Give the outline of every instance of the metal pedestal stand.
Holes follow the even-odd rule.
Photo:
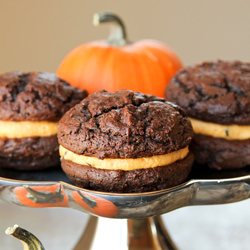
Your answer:
[[[82,237],[78,243],[73,250],[94,250],[105,249],[136,250],[177,250],[177,247],[175,246],[166,230],[164,225],[160,216],[158,216],[142,219],[114,219],[100,218],[91,216],[88,223],[86,228]],[[107,230],[107,226],[113,228],[112,232]]]
[[[200,179],[202,176],[192,176],[192,179],[178,186],[163,190],[145,193],[121,194],[100,192],[83,189],[62,181],[26,181],[0,178],[0,199],[13,204],[21,206],[34,207],[65,207],[82,211],[91,215],[85,231],[82,237],[76,246],[74,250],[103,249],[127,249],[131,250],[150,249],[155,249],[178,250],[169,236],[161,219],[160,215],[185,206],[198,205],[224,204],[244,200],[250,198],[250,168],[245,168],[243,172],[236,171],[236,176],[234,172],[226,172],[231,175],[227,177],[213,172],[209,179]],[[47,180],[61,177],[56,170],[43,177]],[[11,172],[2,172],[0,176],[13,176]],[[32,176],[20,176],[19,172],[18,176],[27,180],[31,180]],[[36,172],[35,176],[39,176]]]

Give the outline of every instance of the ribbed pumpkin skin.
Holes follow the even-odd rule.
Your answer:
[[[57,71],[57,75],[61,78],[67,81],[73,86],[87,90],[89,94],[104,89],[112,92],[126,88],[135,91],[142,92],[146,94],[152,94],[160,97],[164,97],[164,91],[170,79],[183,65],[177,54],[168,46],[156,40],[142,40],[137,42],[124,45],[125,46],[112,46],[103,41],[96,41],[83,44],[77,47],[66,56],[61,63]]]

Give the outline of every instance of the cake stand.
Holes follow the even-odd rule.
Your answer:
[[[2,200],[19,206],[36,207],[64,207],[78,210],[90,215],[88,223],[84,232],[80,240],[73,250],[88,249],[128,249],[132,250],[149,249],[159,249],[176,250],[177,248],[167,232],[160,215],[185,206],[202,205],[223,204],[235,202],[250,198],[250,167],[242,169],[244,170],[220,172],[210,170],[200,166],[195,166],[189,178],[185,183],[168,189],[158,191],[143,193],[121,194],[114,193],[100,192],[79,188],[72,184],[63,172],[59,168],[40,172],[22,172],[0,169],[0,196]]]

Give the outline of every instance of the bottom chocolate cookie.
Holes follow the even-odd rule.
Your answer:
[[[35,137],[16,139],[0,138],[0,167],[4,168],[8,168],[20,170],[35,170],[48,168],[60,165],[60,157],[59,157],[57,136],[55,134],[54,136],[44,137]]]
[[[193,164],[194,158],[192,153],[189,153],[186,158],[169,165],[151,168],[127,171],[119,170],[107,170],[99,169],[86,165],[80,165],[70,161],[62,159],[62,168],[66,174],[77,186],[88,189],[100,191],[123,193],[146,192],[164,189],[177,185],[186,180],[191,170]]]
[[[221,138],[217,138],[209,136],[199,134],[195,134],[195,135],[191,144],[190,149],[194,154],[196,161],[200,164],[205,164],[212,168],[219,170],[228,169],[235,169],[244,167],[250,164],[250,140],[228,140]]]

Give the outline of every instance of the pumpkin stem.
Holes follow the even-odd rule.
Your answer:
[[[42,244],[39,240],[38,238],[28,231],[22,228],[17,225],[12,226],[14,227],[8,227],[5,232],[8,235],[10,235],[16,238],[22,242],[23,244],[24,250],[45,250],[45,249]]]
[[[128,43],[127,38],[127,36],[125,26],[121,18],[113,13],[109,12],[102,12],[94,14],[93,20],[93,24],[96,26],[97,26],[101,23],[110,23],[115,24],[110,27],[112,28],[111,30],[109,38],[107,39],[107,43],[113,46],[122,46]]]

